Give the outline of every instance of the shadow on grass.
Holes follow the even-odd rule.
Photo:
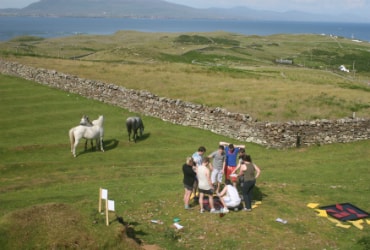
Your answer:
[[[113,139],[109,139],[111,140],[104,140],[104,150],[107,151],[114,149],[119,145],[119,140]]]
[[[261,191],[256,185],[253,190],[253,199],[257,201],[262,201],[263,199],[264,198],[268,196],[267,194],[261,192]]]
[[[136,142],[137,143],[141,141],[147,140],[150,136],[150,133],[145,133],[141,136],[138,136]],[[132,138],[131,141],[128,142],[134,142],[135,143]]]
[[[136,226],[140,224],[136,222],[126,222],[122,217],[118,216],[117,215],[116,221],[117,221],[124,226],[124,230],[125,230],[127,236],[132,239],[138,244],[142,244],[142,242],[138,237],[137,239],[137,235],[146,235],[146,233],[141,230],[140,231],[136,231],[133,226]]]
[[[113,139],[108,139],[110,140],[105,140],[103,141],[104,151],[108,151],[116,148],[119,144],[119,140]],[[96,143],[94,146],[94,141],[96,140],[90,140],[91,142],[91,147],[87,147],[90,145],[87,145],[89,140],[86,140],[85,148],[84,151],[78,153],[78,155],[81,155],[97,151],[100,151],[100,147],[98,148],[96,148]]]

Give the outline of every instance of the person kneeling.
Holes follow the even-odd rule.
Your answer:
[[[240,206],[241,200],[241,199],[236,188],[233,186],[230,180],[226,180],[226,184],[221,193],[217,193],[218,197],[219,195],[220,200],[224,207],[223,209],[223,213],[225,213],[229,212],[228,208],[236,208]]]

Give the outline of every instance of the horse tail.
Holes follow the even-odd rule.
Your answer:
[[[134,121],[133,117],[129,117],[129,119],[128,117],[126,121],[126,125],[128,136],[130,142],[131,139],[131,134],[132,130],[134,133]]]
[[[71,147],[71,152],[73,152],[73,148],[75,140],[74,134],[73,131],[74,133],[74,128],[71,128],[69,131],[69,136]]]

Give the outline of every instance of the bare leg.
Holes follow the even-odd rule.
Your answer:
[[[214,206],[213,195],[208,195],[209,199],[210,208],[213,209],[214,209]]]
[[[185,188],[184,200],[184,204],[185,208],[189,207],[189,203],[192,192],[192,190],[189,190]]]
[[[203,211],[203,200],[204,194],[203,193],[199,193],[199,200],[200,210]]]

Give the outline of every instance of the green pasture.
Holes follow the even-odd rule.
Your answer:
[[[357,117],[369,117],[370,109],[370,44],[365,42],[360,43],[339,37],[306,34],[294,35],[249,36],[238,34],[221,32],[199,33],[150,33],[130,31],[119,31],[114,34],[106,36],[84,35],[47,39],[32,37],[20,37],[0,43],[0,56],[6,60],[15,61],[38,68],[44,68],[89,79],[99,80],[132,89],[146,90],[159,96],[182,100],[214,107],[221,107],[233,112],[248,114],[255,120],[281,121],[325,119],[337,119],[350,116],[355,112]],[[276,64],[277,59],[290,60],[293,64]],[[349,69],[350,73],[341,72],[338,68],[342,65]]]
[[[144,116],[145,134],[136,144],[128,141],[124,124],[125,118],[133,114],[126,110],[14,77],[0,75],[0,126],[2,130],[0,144],[0,244],[3,249],[138,249],[143,246],[153,245],[154,249],[356,249],[370,249],[370,225],[364,223],[362,230],[352,226],[348,229],[338,227],[326,218],[318,217],[314,210],[306,206],[310,201],[325,205],[349,202],[370,213],[369,189],[370,140],[344,144],[337,144],[285,150],[268,149],[254,144],[246,144],[247,151],[262,171],[255,192],[255,197],[263,203],[249,213],[239,211],[230,213],[223,217],[208,213],[200,214],[196,205],[190,212],[183,209],[182,163],[201,145],[205,145],[208,154],[217,149],[218,141],[227,141],[239,144],[244,143],[203,130],[171,124],[155,118]],[[78,146],[76,159],[71,154],[67,130],[78,124],[83,114],[88,114],[93,120],[102,114],[105,118],[105,152],[85,150],[82,143]],[[98,192],[100,187],[108,189],[109,199],[115,201],[115,212],[109,214],[110,226],[105,226],[105,215],[98,213]],[[171,227],[172,221],[177,216],[185,229],[177,231]],[[279,217],[289,221],[285,225],[274,221]],[[164,225],[150,223],[151,219],[162,220]]]

